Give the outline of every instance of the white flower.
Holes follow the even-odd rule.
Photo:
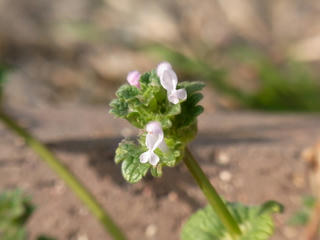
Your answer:
[[[141,75],[139,71],[135,70],[130,72],[129,72],[127,76],[127,80],[129,84],[138,88],[140,88],[140,81],[139,83],[140,77]]]
[[[148,149],[149,150],[145,152],[140,155],[140,161],[141,163],[145,163],[149,162],[151,165],[155,166],[157,165],[159,161],[159,157],[154,153],[154,150],[159,147],[164,152],[168,150],[168,148],[164,140],[164,134],[160,123],[156,121],[152,121],[147,124],[146,129],[147,133],[146,138],[146,142],[145,142]]]
[[[173,70],[171,65],[167,62],[163,62],[158,65],[157,70],[157,75],[159,76],[161,85],[167,90],[167,93],[168,99],[171,103],[175,104],[179,103],[180,100],[185,100],[187,97],[187,93],[185,89],[176,89],[178,81],[177,75],[176,74]]]

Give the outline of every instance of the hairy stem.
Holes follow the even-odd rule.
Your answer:
[[[66,167],[61,163],[59,159],[55,157],[53,153],[44,145],[39,141],[32,136],[28,131],[19,126],[16,121],[11,118],[7,115],[4,112],[0,111],[0,120],[11,130],[18,135],[23,138],[28,145],[37,153],[44,162],[50,166],[53,171],[70,187],[77,196],[87,207],[91,212],[115,240],[126,240],[125,236],[120,229],[95,198]]]
[[[225,204],[209,181],[208,179],[188,148],[186,150],[184,161],[188,169],[206,197],[211,206],[222,222],[228,231],[233,237],[236,240],[240,234],[241,236],[241,231],[237,223],[228,210]]]

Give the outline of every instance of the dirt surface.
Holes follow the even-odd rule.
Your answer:
[[[124,121],[117,120],[107,114],[107,109],[98,107],[80,107],[68,106],[56,108],[44,106],[35,108],[11,108],[10,113],[15,117],[35,135],[46,143],[72,171],[86,185],[120,225],[132,240],[178,240],[181,227],[191,213],[204,206],[206,201],[183,165],[172,169],[168,168],[164,169],[164,176],[159,179],[148,178],[138,184],[130,185],[123,180],[118,166],[113,163],[114,152],[119,141],[125,136],[133,135],[137,132]],[[305,174],[305,167],[300,157],[301,150],[315,143],[320,136],[320,116],[314,115],[274,114],[226,112],[208,112],[201,116],[199,122],[199,135],[191,145],[192,150],[212,182],[223,196],[230,201],[239,201],[249,204],[259,204],[272,198],[286,205],[286,212],[276,217],[277,232],[273,240],[297,239],[300,229],[287,226],[286,222],[293,212],[299,207],[301,195],[309,192]],[[0,190],[18,187],[23,189],[32,196],[37,208],[27,227],[32,239],[42,232],[62,240],[94,240],[111,239],[97,222],[57,176],[19,139],[0,124]]]

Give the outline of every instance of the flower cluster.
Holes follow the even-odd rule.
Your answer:
[[[162,173],[162,167],[167,166],[172,167],[179,163],[183,157],[186,144],[195,137],[197,130],[197,117],[203,110],[202,106],[197,105],[202,98],[202,94],[198,92],[205,86],[201,83],[197,82],[182,82],[178,83],[178,78],[169,62],[162,62],[157,66],[156,70],[142,74],[136,70],[128,73],[127,78],[128,83],[121,86],[116,94],[117,98],[110,103],[111,108],[110,112],[116,116],[127,120],[136,127],[144,130],[138,137],[138,143],[134,141],[126,139],[121,142],[116,152],[115,159],[116,163],[122,162],[122,171],[124,178],[130,182],[138,182],[150,169],[152,176],[160,176]]]

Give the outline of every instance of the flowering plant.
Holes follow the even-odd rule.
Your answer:
[[[161,176],[163,166],[173,167],[181,161],[184,155],[184,150],[188,142],[196,136],[197,130],[197,117],[203,110],[202,106],[196,105],[204,96],[199,92],[205,85],[199,82],[182,82],[178,84],[177,76],[169,63],[165,62],[158,65],[157,70],[152,71],[141,75],[136,71],[130,72],[127,77],[128,84],[122,85],[116,93],[117,97],[110,104],[111,108],[110,112],[119,117],[128,120],[131,124],[140,129],[144,129],[138,137],[138,143],[126,139],[121,142],[116,152],[115,161],[118,163],[122,162],[122,174],[127,181],[133,183],[137,182],[150,171],[153,176]]]
[[[181,236],[183,240],[210,240],[214,239],[229,240],[266,240],[272,235],[274,226],[270,213],[282,211],[282,205],[273,201],[267,202],[260,206],[246,206],[239,203],[230,203],[225,201],[219,196],[190,152],[187,145],[197,134],[197,116],[203,112],[203,107],[197,104],[204,96],[199,92],[205,86],[201,82],[178,82],[178,78],[171,65],[167,62],[162,62],[153,70],[142,75],[137,71],[130,72],[127,77],[128,84],[122,85],[116,93],[117,98],[110,103],[111,113],[120,118],[126,119],[133,125],[142,130],[136,141],[125,139],[120,143],[116,151],[115,158],[116,163],[122,163],[121,167],[124,178],[131,183],[138,182],[150,171],[153,176],[158,177],[162,175],[163,166],[173,167],[183,160],[186,166],[207,198],[210,205],[194,214],[183,227]]]

